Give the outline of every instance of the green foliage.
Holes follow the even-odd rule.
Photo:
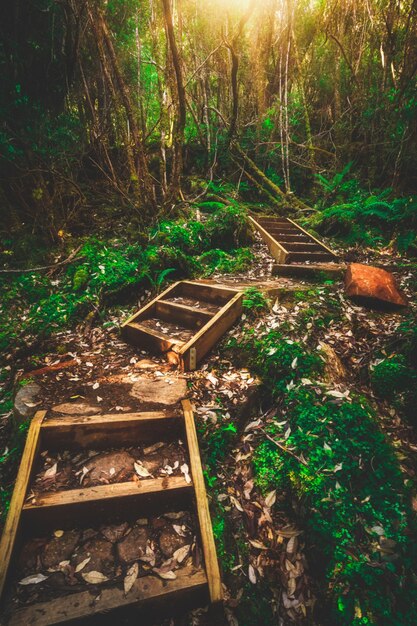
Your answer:
[[[387,399],[394,399],[397,393],[401,393],[417,382],[417,375],[409,368],[403,355],[395,355],[391,358],[388,358],[378,363],[373,369],[371,373],[371,381],[374,391],[379,397]]]
[[[417,196],[411,196],[391,199],[392,192],[390,189],[370,195],[360,188],[357,181],[354,179],[344,184],[333,181],[331,185],[320,181],[326,190],[336,184],[332,192],[333,198],[337,189],[337,201],[314,215],[305,223],[322,233],[343,239],[347,244],[359,244],[373,247],[394,242],[399,252],[417,254]],[[343,180],[346,173],[344,169],[337,179]]]
[[[270,301],[263,292],[259,291],[256,287],[250,287],[245,290],[244,295],[242,302],[243,308],[245,313],[255,317],[262,314],[269,310],[270,305]]]
[[[416,609],[414,585],[416,550],[411,533],[416,531],[409,504],[409,497],[393,450],[378,427],[371,409],[363,399],[336,398],[326,394],[326,388],[309,380],[320,371],[319,358],[314,354],[307,354],[301,345],[284,339],[275,331],[269,331],[260,339],[248,331],[242,347],[253,369],[262,379],[266,388],[278,400],[280,411],[267,427],[268,434],[294,453],[295,457],[285,452],[268,440],[262,440],[255,452],[254,469],[257,483],[265,491],[272,489],[288,490],[298,496],[306,513],[306,534],[312,550],[317,574],[327,581],[330,603],[321,617],[321,623],[345,626],[372,624],[380,626],[412,626]]]
[[[216,272],[227,273],[236,273],[244,271],[250,267],[254,260],[253,254],[249,248],[238,248],[227,253],[222,250],[216,249],[211,250],[202,254],[198,260],[206,269],[204,273],[205,275],[209,275],[216,271]]]

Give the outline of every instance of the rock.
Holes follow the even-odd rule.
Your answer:
[[[80,533],[77,531],[67,531],[60,537],[53,537],[46,545],[43,552],[42,557],[43,566],[47,569],[50,568],[57,568],[60,562],[67,560],[71,557],[77,545],[80,538]]]
[[[187,537],[182,537],[175,531],[173,527],[167,526],[162,532],[159,538],[159,545],[162,552],[166,558],[170,558],[176,550],[190,543]]]
[[[118,541],[123,538],[129,528],[129,524],[125,522],[121,524],[102,527],[100,530],[101,534],[110,542],[114,543]]]
[[[378,303],[383,303],[403,307],[408,305],[407,301],[403,295],[399,290],[393,275],[385,270],[378,268],[361,264],[352,263],[348,266],[345,278],[345,289],[347,295],[361,302]]]
[[[142,359],[133,365],[137,369],[160,369],[161,365],[161,364],[155,361],[148,359]]]
[[[94,414],[101,413],[101,409],[98,407],[89,405],[85,403],[69,403],[71,402],[57,405],[51,408],[53,412],[62,413],[70,415],[89,415]]]
[[[329,345],[322,342],[320,344],[321,352],[325,359],[325,363],[324,365],[326,378],[327,378],[329,382],[339,382],[346,378],[346,371],[340,359],[333,348]]]
[[[19,388],[15,396],[14,403],[14,412],[17,422],[20,423],[33,417],[40,404],[38,397],[41,391],[41,387],[37,383],[31,382]]]
[[[187,384],[186,379],[166,376],[153,379],[145,377],[141,377],[138,381],[134,383],[129,394],[143,402],[155,403],[159,404],[170,405],[175,404],[185,397],[187,393]]]
[[[33,573],[40,569],[39,562],[39,557],[41,550],[45,544],[45,540],[43,539],[36,538],[30,540],[24,544],[24,546],[19,556],[18,563],[18,568],[22,578],[25,576]]]
[[[117,548],[119,559],[124,563],[128,564],[133,562],[145,555],[148,538],[148,532],[146,528],[134,527],[130,533],[120,542],[117,544]]]
[[[134,473],[134,465],[135,459],[127,452],[124,450],[98,454],[82,464],[88,471],[83,481],[83,486],[89,486],[100,483],[107,484],[113,482],[121,482],[132,478]]]
[[[105,539],[95,538],[83,545],[74,556],[73,563],[75,567],[87,559],[90,559],[78,574],[81,575],[93,571],[100,572],[108,576],[114,572],[115,566],[115,561],[113,548],[113,544]]]

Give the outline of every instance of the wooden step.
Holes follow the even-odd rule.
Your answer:
[[[175,614],[175,604],[180,603],[186,607],[193,608],[206,605],[209,600],[207,577],[203,569],[190,566],[179,570],[175,580],[162,580],[154,576],[146,576],[137,579],[129,593],[125,594],[122,585],[115,585],[97,590],[96,595],[89,591],[78,592],[20,609],[10,619],[7,626],[49,626],[71,622],[85,618],[108,613],[112,615],[117,611],[130,607],[135,607],[135,615],[139,625],[142,611],[150,611],[153,618],[158,615],[169,614]],[[113,623],[118,623],[117,618]]]
[[[302,242],[290,242],[279,240],[279,241],[288,252],[295,251],[307,251],[305,252],[314,251],[322,251],[321,246],[315,242],[304,241]]]
[[[120,483],[75,489],[61,490],[53,492],[48,492],[38,495],[34,503],[30,502],[24,504],[22,512],[23,531],[30,529],[30,533],[43,533],[55,528],[71,529],[74,525],[74,519],[78,525],[92,525],[99,519],[118,519],[122,511],[124,521],[130,508],[135,509],[140,505],[143,511],[145,507],[148,514],[164,503],[172,507],[180,503],[184,504],[191,498],[193,491],[193,485],[186,482],[184,476],[168,476],[163,478],[150,478]]]
[[[168,410],[133,413],[106,414],[89,416],[75,416],[47,419],[43,421],[40,434],[43,449],[64,449],[68,450],[89,448],[97,450],[107,446],[111,437],[111,445],[115,447],[130,445],[135,441],[147,442],[169,434],[173,436],[178,432],[182,419],[177,412]]]
[[[150,606],[154,617],[157,608],[172,614],[175,603],[181,601],[182,609],[187,610],[195,606],[221,602],[222,590],[193,414],[190,402],[184,399],[181,413],[170,411],[82,416],[45,419],[45,411],[37,412],[31,423],[9,511],[0,545],[0,594],[4,591],[5,584],[14,568],[12,560],[18,556],[17,548],[34,538],[42,541],[56,529],[79,529],[98,528],[102,525],[127,521],[132,523],[139,518],[159,515],[169,511],[189,511],[198,521],[196,534],[201,543],[204,561],[201,567],[187,566],[176,570],[176,580],[161,580],[155,576],[145,576],[137,579],[128,594],[124,594],[122,581],[116,584],[107,583],[94,592],[90,589],[16,609],[10,596],[5,624],[34,624],[47,626],[86,619],[100,613],[111,612],[135,605],[141,616]],[[43,492],[33,497],[29,494],[30,482],[44,445],[57,449],[100,447],[120,445],[138,445],[147,440],[158,440],[164,428],[167,434],[170,426],[181,429],[188,453],[191,482],[183,475],[158,478],[147,478],[91,487]]]
[[[189,281],[182,281],[173,285],[125,322],[122,326],[122,333],[125,339],[137,346],[149,348],[163,353],[174,352],[180,367],[184,370],[192,370],[196,368],[198,363],[219,339],[233,324],[241,314],[243,294],[234,290],[219,286]],[[181,340],[175,339],[172,327],[165,332],[150,326],[150,320],[161,319],[164,326],[175,322],[182,325],[177,327],[182,329]],[[172,301],[176,298],[190,299],[195,303],[201,303],[201,306],[191,306],[178,302]]]
[[[193,328],[200,328],[212,318],[214,314],[199,308],[192,307],[164,300],[159,300],[156,302],[155,311],[157,316],[163,320],[178,322],[183,326]]]
[[[275,264],[272,269],[272,275],[309,278],[321,278],[323,277],[331,279],[343,278],[346,270],[346,265],[337,263],[308,264],[310,265],[302,264],[297,264]]]
[[[278,264],[288,264],[297,261],[304,262],[337,261],[336,255],[326,246],[316,238],[302,228],[295,222],[289,219],[278,222],[267,217],[256,216],[250,216],[249,218],[254,226],[258,231],[269,250],[271,254],[276,260]]]
[[[123,335],[126,340],[136,346],[141,347],[148,348],[152,350],[157,350],[164,353],[170,351],[177,351],[186,344],[185,342],[170,336],[158,330],[154,330],[144,325],[134,321],[126,323],[123,327]]]
[[[333,259],[332,255],[327,252],[317,252],[314,251],[310,252],[290,252],[287,257],[287,262],[299,261],[303,262],[304,261],[318,262],[317,261],[329,262]]]

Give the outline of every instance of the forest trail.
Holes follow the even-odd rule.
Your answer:
[[[214,349],[199,369],[193,369],[172,358],[172,345],[163,344],[162,355],[152,355],[116,339],[110,342],[102,329],[97,329],[91,348],[79,338],[77,351],[50,363],[47,367],[27,373],[42,385],[42,409],[32,423],[1,550],[5,573],[11,553],[10,531],[17,530],[21,513],[20,542],[15,553],[7,599],[11,625],[30,623],[46,626],[87,615],[99,615],[100,624],[112,619],[113,611],[121,608],[122,624],[129,624],[129,609],[141,607],[154,621],[175,613],[179,603],[182,611],[225,599],[227,616],[240,591],[221,585],[193,415],[215,425],[220,405],[241,433],[225,469],[224,488],[216,498],[230,499],[231,519],[248,518],[248,528],[238,530],[244,542],[247,531],[252,554],[247,576],[252,584],[269,569],[279,572],[285,611],[302,618],[314,603],[303,547],[302,532],[279,504],[271,511],[280,494],[264,497],[255,492],[248,459],[251,443],[271,417],[268,412],[248,424],[260,384],[246,368],[240,368]],[[189,341],[205,332],[205,325],[233,302],[233,320],[221,326],[224,334],[241,314],[241,301],[246,288],[256,286],[277,301],[264,322],[272,329],[283,322],[293,324],[304,305],[300,300],[312,287],[302,279],[284,278],[272,280],[273,264],[264,257],[247,274],[176,283],[142,309],[151,312],[170,302],[178,316],[193,314]],[[335,366],[334,339],[348,342],[349,331],[342,329],[323,340],[323,349]],[[346,385],[346,372],[341,368],[335,376],[334,369],[329,375],[333,385]],[[365,310],[362,322],[357,310],[347,309],[357,318],[359,326],[366,320],[372,331],[375,324]],[[398,313],[385,317],[386,330],[394,326]],[[240,337],[241,330],[233,328],[228,337]],[[245,326],[252,323],[244,313],[241,318]],[[366,343],[356,345],[354,350],[365,350]],[[161,609],[161,616],[154,611],[155,601]],[[219,337],[211,337],[208,351]],[[199,292],[193,303],[184,301]],[[285,557],[285,569],[281,572],[282,553]],[[203,357],[202,353],[196,357],[196,368]]]

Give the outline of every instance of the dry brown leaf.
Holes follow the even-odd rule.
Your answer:
[[[132,588],[138,576],[139,568],[138,563],[134,563],[128,570],[124,579],[124,592],[126,596]]]

